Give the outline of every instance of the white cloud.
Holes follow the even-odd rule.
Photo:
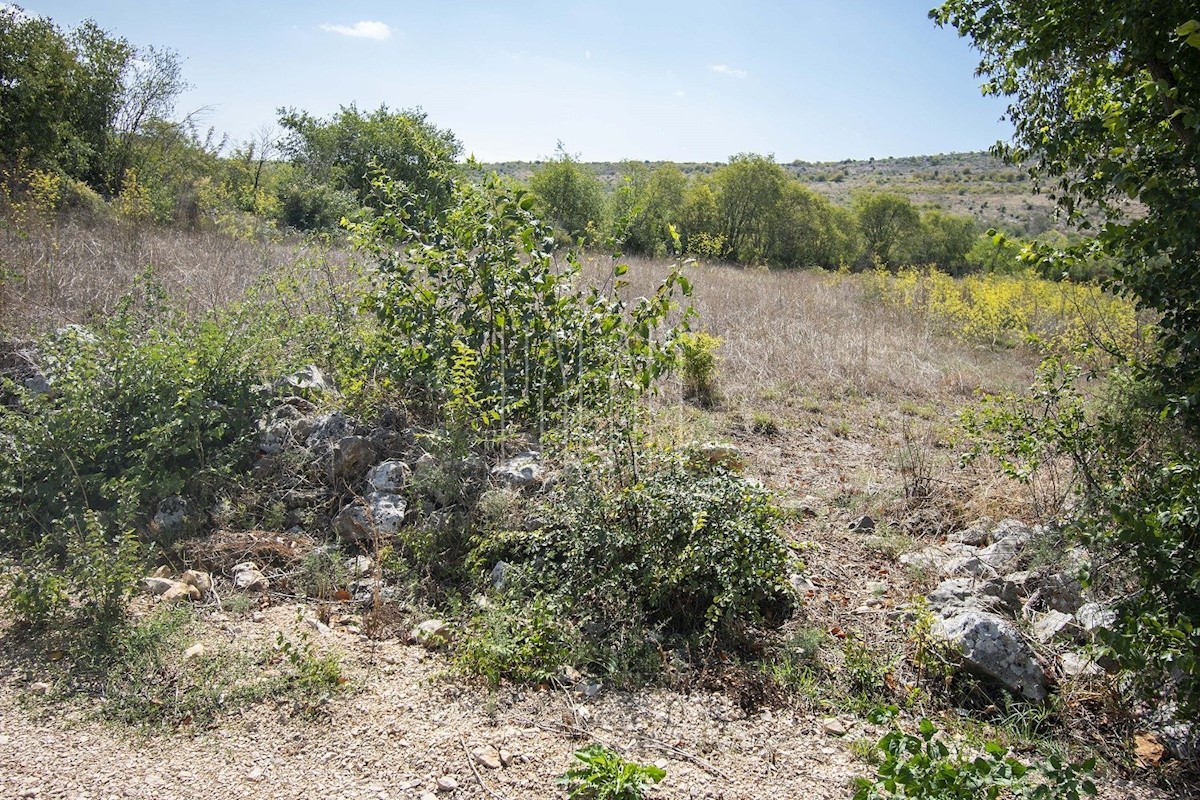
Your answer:
[[[728,75],[740,79],[747,78],[749,73],[745,70],[731,67],[724,64],[720,64],[709,67],[712,71]]]
[[[684,91],[680,90],[674,92],[674,96],[677,97],[682,98],[686,96]]]
[[[372,39],[378,41],[384,41],[390,39],[393,34],[392,28],[387,23],[376,21],[360,21],[350,25],[338,25],[326,23],[319,26],[321,30],[350,37]]]

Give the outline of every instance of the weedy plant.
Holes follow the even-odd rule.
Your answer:
[[[575,752],[573,756],[579,764],[568,769],[557,781],[558,785],[566,790],[569,798],[584,800],[642,800],[648,788],[666,777],[666,771],[651,764],[642,764],[625,759],[617,753],[601,745],[593,745]]]
[[[955,752],[940,736],[937,728],[929,719],[921,719],[916,734],[907,733],[896,724],[874,747],[881,756],[874,778],[855,778],[853,800],[897,800],[902,797],[917,800],[995,800],[1000,797],[1030,800],[1075,800],[1098,793],[1089,776],[1095,769],[1095,759],[1079,763],[1065,763],[1054,755],[1045,764],[1033,769],[1008,754],[1008,750],[995,742],[986,742],[982,753],[971,759]],[[899,710],[893,705],[871,713],[871,720],[877,724],[893,722]]]
[[[683,395],[685,399],[693,400],[701,406],[707,408],[714,406],[719,400],[717,381],[717,371],[718,361],[716,350],[722,342],[719,338],[704,332],[690,332],[679,336],[680,368],[683,381]]]

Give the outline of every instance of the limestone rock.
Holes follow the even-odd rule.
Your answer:
[[[381,492],[396,493],[407,485],[412,473],[411,469],[405,462],[397,460],[387,460],[371,468],[367,474],[367,482],[374,491]]]
[[[376,456],[375,448],[370,439],[364,436],[350,435],[338,439],[332,448],[330,458],[330,476],[335,480],[352,481],[363,473]]]
[[[356,421],[338,410],[314,418],[297,421],[293,427],[293,432],[298,439],[303,439],[306,448],[314,450],[329,446],[345,437],[353,435],[357,425]]]
[[[1047,643],[1055,639],[1069,639],[1078,629],[1073,615],[1052,609],[1035,618],[1032,626],[1034,638],[1040,642]]]
[[[490,579],[493,587],[498,590],[503,590],[508,585],[510,573],[512,569],[512,565],[504,561],[498,561],[493,567],[490,573]]]
[[[185,524],[188,511],[188,503],[182,496],[172,496],[160,501],[151,522],[153,529],[160,534],[173,535],[181,532]]]
[[[1047,679],[1032,648],[1013,624],[991,613],[968,610],[939,622],[934,629],[944,638],[958,647],[965,664],[971,671],[994,680],[1013,693],[1038,702],[1045,700],[1047,693]]]
[[[488,745],[474,749],[472,752],[472,757],[477,764],[491,770],[497,770],[502,768],[502,764],[499,751],[493,746]]]
[[[436,785],[438,793],[451,793],[456,791],[459,786],[458,782],[454,777],[446,775],[438,778]]]
[[[376,535],[391,536],[398,532],[402,527],[407,511],[404,499],[398,495],[386,492],[373,492],[362,500],[357,500],[343,508],[333,519],[333,529],[346,541],[360,544],[372,542]]]
[[[540,453],[536,451],[526,451],[509,459],[492,470],[493,477],[508,488],[518,490],[533,486],[541,483],[545,472]]]
[[[428,649],[436,649],[450,643],[453,639],[453,631],[445,621],[437,619],[430,619],[421,623],[414,628],[411,634],[412,640]]]
[[[291,374],[278,379],[274,385],[276,389],[287,388],[312,391],[318,393],[327,393],[336,394],[336,387],[331,379],[316,365],[309,364]]]
[[[234,587],[239,590],[246,591],[268,591],[270,586],[269,581],[254,562],[242,562],[235,565],[232,569]]]
[[[740,471],[745,465],[745,458],[740,449],[733,445],[711,442],[697,444],[692,447],[696,457],[702,464],[712,467],[720,467],[735,472]]]
[[[181,574],[179,580],[184,583],[192,586],[202,593],[212,590],[212,579],[210,573],[196,570],[188,570]]]

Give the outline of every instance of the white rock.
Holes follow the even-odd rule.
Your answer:
[[[492,471],[493,476],[499,481],[510,488],[518,490],[541,482],[544,474],[544,468],[541,462],[541,454],[536,451],[526,451],[495,467]]]
[[[419,624],[412,631],[411,636],[414,641],[429,649],[436,649],[451,642],[453,638],[452,628],[444,621],[437,619],[430,619]]]
[[[343,508],[333,519],[334,530],[346,541],[362,544],[372,541],[375,535],[392,536],[402,528],[407,509],[404,499],[398,495],[385,492],[373,492],[363,500],[357,500]]]
[[[1070,614],[1051,609],[1045,613],[1038,616],[1034,621],[1032,627],[1034,638],[1041,642],[1046,643],[1056,638],[1069,638],[1074,631],[1078,629],[1076,625],[1074,616]]]
[[[1020,694],[1027,699],[1040,702],[1047,697],[1047,679],[1037,660],[1036,655],[1021,633],[1009,622],[995,615],[983,612],[968,610],[936,623],[934,630],[944,638],[957,646],[967,667],[978,674],[991,678],[1015,694]]]
[[[446,775],[437,779],[437,789],[439,793],[451,793],[457,790],[459,786],[458,782],[454,777]]]
[[[387,460],[373,467],[367,472],[367,481],[374,491],[396,493],[407,485],[412,472],[411,468],[404,461],[394,460]]]
[[[204,645],[198,642],[192,645],[185,650],[183,654],[183,657],[185,661],[194,659],[203,656],[207,651]]]

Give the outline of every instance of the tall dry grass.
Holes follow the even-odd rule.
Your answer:
[[[169,296],[189,313],[201,313],[225,306],[241,297],[260,276],[324,251],[295,237],[277,241],[237,239],[219,232],[104,219],[96,220],[70,216],[46,217],[0,218],[0,329],[12,335],[27,335],[72,322],[81,323],[107,316],[140,275],[150,268]],[[333,251],[328,257],[344,263],[347,255]]]
[[[974,346],[937,333],[930,321],[866,299],[861,276],[807,270],[763,271],[718,264],[697,263],[685,270],[694,287],[694,303],[698,312],[697,327],[722,339],[720,378],[723,392],[730,400],[750,402],[787,393],[821,397],[853,395],[870,398],[903,397],[913,399],[948,397],[962,400],[979,390],[998,391],[1026,384],[1037,360],[1027,352]],[[662,261],[628,258],[630,290],[636,293],[650,292],[669,266]],[[592,270],[602,270],[606,262],[598,260],[589,264]]]

